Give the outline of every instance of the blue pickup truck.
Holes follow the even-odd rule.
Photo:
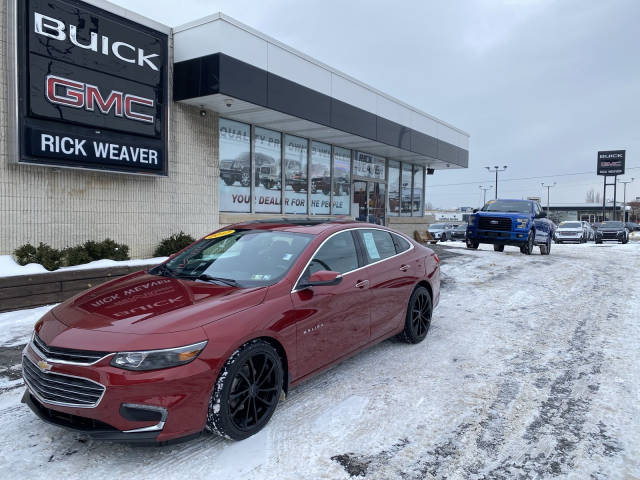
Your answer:
[[[469,217],[466,238],[467,248],[477,249],[480,243],[493,244],[495,251],[503,252],[505,245],[517,246],[523,254],[531,255],[535,245],[539,246],[541,255],[548,255],[550,252],[553,234],[553,223],[546,218],[546,214],[537,201],[529,200],[498,199],[487,202],[479,211],[474,209],[474,214]]]

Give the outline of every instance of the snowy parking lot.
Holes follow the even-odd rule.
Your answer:
[[[524,256],[513,246],[498,254],[487,245],[476,251],[466,250],[461,243],[447,243],[452,254],[443,260],[442,298],[425,343],[410,346],[394,340],[385,341],[292,390],[262,433],[238,443],[208,436],[168,447],[140,447],[96,442],[81,435],[44,424],[20,401],[23,390],[19,364],[20,352],[35,320],[47,309],[0,314],[0,469],[7,478],[157,478],[342,479],[346,478],[397,479],[445,478],[450,479],[510,478],[640,479],[640,244],[554,245],[550,256]]]

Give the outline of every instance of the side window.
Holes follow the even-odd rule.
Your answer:
[[[536,202],[535,205],[535,212],[534,212],[536,217],[538,217],[541,212],[541,208],[539,203]]]
[[[396,247],[396,252],[399,253],[403,252],[409,249],[411,247],[410,246],[409,242],[399,235],[392,234],[393,239]]]
[[[395,255],[396,253],[396,249],[390,233],[382,230],[358,230],[358,233],[362,241],[367,259],[367,263],[373,263]]]
[[[357,253],[354,241],[350,231],[346,231],[337,234],[330,238],[316,253],[310,263],[303,278],[317,271],[324,270],[336,271],[341,273],[345,273],[358,268],[358,264]]]

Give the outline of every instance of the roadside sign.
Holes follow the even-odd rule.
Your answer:
[[[597,175],[603,175],[607,176],[622,175],[625,173],[625,150],[616,150],[614,151],[599,151],[597,158]]]

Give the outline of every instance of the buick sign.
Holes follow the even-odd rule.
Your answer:
[[[625,172],[625,150],[617,150],[613,151],[598,151],[597,171],[597,175],[604,175],[608,176],[623,175]]]
[[[168,35],[79,0],[15,0],[17,4],[18,119],[20,162],[65,167],[73,167],[124,172],[166,175],[166,147],[168,87]]]

